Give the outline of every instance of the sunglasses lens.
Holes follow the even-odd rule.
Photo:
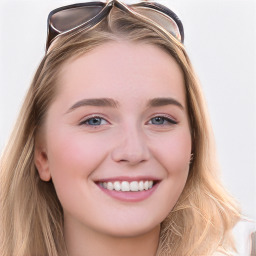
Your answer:
[[[101,6],[81,6],[83,7],[78,7],[59,11],[52,15],[50,19],[50,23],[52,27],[56,30],[61,33],[67,31],[76,27],[84,23],[87,23],[99,13],[104,8]]]
[[[180,41],[181,41],[181,36],[178,25],[177,24],[171,17],[161,12],[150,8],[146,8],[141,6],[137,6],[135,9],[136,12],[143,15],[144,16],[149,18],[156,23],[161,27],[164,28],[175,37]]]

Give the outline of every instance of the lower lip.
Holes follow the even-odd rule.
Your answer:
[[[98,185],[99,188],[105,193],[111,197],[122,201],[129,202],[139,202],[144,200],[148,198],[154,193],[157,188],[159,184],[159,182],[156,184],[150,189],[142,191],[134,192],[126,192],[111,190],[106,189]]]

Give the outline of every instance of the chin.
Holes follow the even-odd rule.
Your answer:
[[[104,229],[103,233],[107,234],[113,237],[120,238],[130,238],[135,237],[142,236],[148,233],[155,232],[159,232],[160,230],[160,225],[162,221],[154,221],[150,220],[146,221],[147,217],[146,215],[145,217],[135,221],[129,220],[124,220],[120,223],[117,221],[112,222],[112,226],[104,227]]]

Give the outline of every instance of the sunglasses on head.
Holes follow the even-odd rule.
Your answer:
[[[184,42],[184,35],[183,26],[177,15],[172,11],[166,7],[158,3],[145,1],[142,1],[138,3],[129,5],[125,4],[118,0],[109,0],[105,3],[101,2],[88,2],[70,5],[58,8],[50,12],[48,19],[48,35],[46,45],[46,49],[47,51],[51,44],[58,36],[66,34],[72,34],[77,31],[89,29],[101,22],[109,13],[113,6],[118,8],[125,12],[130,14],[147,23],[149,23],[155,27],[161,32],[167,36],[173,36],[182,43]]]

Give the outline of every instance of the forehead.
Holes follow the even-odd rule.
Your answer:
[[[81,56],[69,60],[62,68],[59,77],[60,94],[65,94],[72,98],[78,97],[84,95],[87,97],[120,97],[127,98],[131,93],[134,97],[138,95],[152,98],[152,94],[156,94],[155,97],[164,97],[171,96],[177,98],[185,104],[185,90],[183,74],[179,66],[172,56],[159,47],[154,45],[143,43],[138,43],[118,41],[106,43]]]

